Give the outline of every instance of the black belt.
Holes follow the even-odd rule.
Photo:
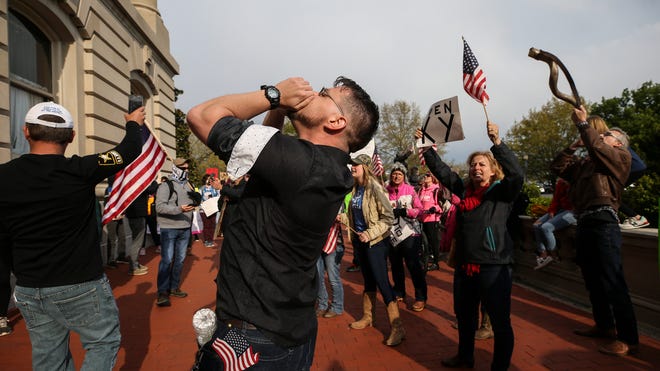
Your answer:
[[[229,318],[222,321],[229,327],[232,327],[237,329],[256,330],[258,330],[256,326],[246,321],[241,320],[239,319]]]

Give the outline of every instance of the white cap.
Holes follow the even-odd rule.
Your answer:
[[[73,119],[70,113],[64,107],[53,102],[43,102],[35,105],[27,112],[25,119],[26,123],[43,125],[54,128],[65,128],[69,129],[74,127]],[[43,115],[52,115],[60,117],[65,121],[63,123],[47,121],[38,118]]]

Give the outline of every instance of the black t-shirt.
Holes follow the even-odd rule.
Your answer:
[[[217,305],[216,311],[220,319],[234,318],[245,320],[257,326],[276,344],[288,347],[301,344],[309,339],[317,325],[314,310],[318,281],[316,264],[329,231],[345,196],[351,189],[353,181],[347,166],[349,159],[348,154],[334,147],[317,145],[285,135],[275,129],[232,118],[223,118],[215,125],[209,136],[208,145],[227,165],[228,173],[235,178],[249,173],[250,177],[240,200],[233,209],[229,224],[223,231],[224,237],[218,280]]]
[[[75,156],[68,158],[62,155],[41,155],[27,154],[0,166],[0,249],[11,248],[14,273],[17,279],[17,285],[27,287],[51,287],[78,283],[100,278],[103,273],[100,250],[99,221],[96,211],[98,204],[95,194],[96,184],[120,170],[135,159],[140,152],[141,144],[138,124],[129,121],[126,135],[122,143],[108,152],[81,157]]]

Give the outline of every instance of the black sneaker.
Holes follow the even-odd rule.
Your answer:
[[[171,291],[170,294],[172,296],[174,296],[180,298],[184,298],[188,296],[189,295],[185,292],[184,292],[177,288],[177,289]]]
[[[165,294],[159,294],[156,304],[157,306],[162,307],[167,307],[171,306],[171,303],[168,296]]]

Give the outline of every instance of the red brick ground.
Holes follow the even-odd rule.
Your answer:
[[[428,274],[429,296],[427,309],[420,313],[413,312],[401,306],[401,314],[407,334],[406,340],[399,346],[391,348],[381,343],[389,331],[384,305],[379,295],[375,327],[362,330],[350,330],[347,325],[361,314],[362,274],[345,272],[352,254],[349,246],[343,265],[342,275],[344,280],[346,309],[344,315],[335,318],[319,320],[319,331],[313,370],[440,370],[440,359],[454,355],[457,348],[457,331],[450,326],[453,316],[451,292],[452,271],[443,264],[440,270]],[[114,289],[121,316],[122,343],[115,370],[188,370],[192,364],[196,347],[191,321],[193,313],[201,307],[214,307],[214,278],[218,268],[217,249],[206,248],[197,241],[185,264],[182,288],[190,294],[184,299],[172,298],[172,306],[168,308],[156,308],[156,275],[159,256],[150,248],[142,263],[151,269],[146,276],[128,277],[126,265],[107,272]],[[590,314],[550,299],[518,286],[513,287],[512,318],[516,341],[511,370],[643,370],[660,369],[660,341],[646,336],[641,337],[640,352],[635,356],[613,357],[600,354],[596,349],[603,341],[581,338],[572,334],[572,328],[591,325]],[[12,319],[14,334],[0,338],[0,370],[29,370],[31,349],[23,319],[15,313]],[[477,341],[475,370],[489,370],[493,341]],[[76,335],[72,335],[71,349],[79,369],[84,352]]]

